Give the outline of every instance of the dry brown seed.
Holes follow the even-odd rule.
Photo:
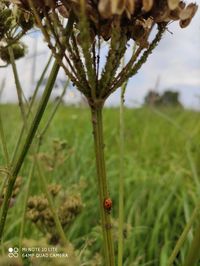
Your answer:
[[[180,19],[183,20],[191,19],[195,14],[198,8],[196,4],[192,3],[190,4],[184,9],[180,12]]]
[[[126,8],[125,6],[126,13],[129,19],[130,19],[132,14],[134,14],[135,8],[135,1],[131,0],[127,0],[126,3]]]
[[[168,0],[168,5],[171,10],[173,10],[177,8],[179,4],[179,0]]]
[[[186,27],[190,24],[191,20],[191,17],[190,19],[182,20],[180,20],[179,24],[181,28],[185,28]]]
[[[181,10],[185,8],[186,7],[186,3],[185,3],[182,1],[181,1],[178,6],[178,8],[182,9]]]
[[[21,1],[19,0],[10,0],[13,4],[20,5],[21,3]]]
[[[152,8],[154,3],[154,0],[143,0],[143,4],[142,2],[143,6],[143,8],[145,12],[149,12]]]
[[[103,18],[108,18],[112,17],[113,13],[112,15],[111,4],[111,0],[100,0],[98,6],[98,7],[100,14]]]
[[[112,14],[114,14],[121,15],[125,9],[126,0],[112,0],[111,2],[111,6]]]

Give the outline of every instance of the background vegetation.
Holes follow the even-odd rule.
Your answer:
[[[125,181],[125,218],[126,224],[124,229],[125,241],[124,266],[137,265],[155,265],[165,266],[175,244],[199,199],[200,183],[198,176],[200,172],[199,163],[200,154],[199,144],[200,126],[199,113],[170,107],[157,109],[144,107],[139,109],[125,109],[125,167],[124,171]],[[81,200],[81,211],[65,230],[67,236],[75,247],[81,258],[82,265],[101,265],[101,258],[99,253],[101,248],[101,229],[99,224],[98,205],[92,136],[92,129],[89,122],[90,114],[88,108],[73,108],[61,106],[56,115],[43,141],[40,155],[44,172],[49,184],[53,183],[60,184],[62,193],[69,194],[80,194]],[[112,216],[118,218],[118,187],[119,165],[119,110],[114,108],[104,109],[105,152],[110,192],[113,200]],[[8,215],[4,238],[6,246],[14,243],[18,244],[19,232],[23,202],[30,165],[33,158],[29,155],[21,173],[22,183],[14,204]],[[9,151],[12,152],[18,130],[20,130],[20,116],[19,109],[14,105],[1,105],[1,114],[4,119],[5,133]],[[40,241],[48,236],[39,229],[34,223],[27,219],[25,229],[24,242],[36,240]],[[42,193],[41,185],[38,181],[38,174],[36,170],[31,183],[31,196]],[[192,240],[192,230],[186,242],[177,257],[177,265],[180,265]],[[56,143],[64,143],[61,155],[53,158],[51,156],[55,155]],[[118,221],[113,219],[114,233],[117,233]],[[52,107],[50,104],[43,120],[43,125]],[[3,157],[0,153],[0,164],[3,165]],[[115,249],[117,249],[117,237]]]

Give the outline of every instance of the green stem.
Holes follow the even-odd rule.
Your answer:
[[[128,82],[124,83],[121,89],[121,93],[120,110],[120,165],[119,184],[119,220],[118,239],[118,266],[122,266],[123,264],[123,234],[124,214],[124,142],[125,138],[124,133],[125,135],[124,124],[124,96],[126,89],[127,83]]]
[[[31,165],[31,168],[30,169],[28,178],[26,186],[25,199],[24,199],[22,215],[22,220],[20,228],[19,243],[19,251],[21,254],[22,242],[22,241],[24,233],[25,221],[26,215],[26,211],[28,199],[29,194],[30,190],[30,186],[34,171],[35,167],[35,160],[34,160]]]
[[[107,183],[105,163],[104,152],[103,128],[102,113],[102,107],[93,107],[95,108],[91,108],[94,139],[95,152],[96,158],[96,165],[98,181],[99,198],[100,206],[101,223],[102,225],[104,245],[105,259],[105,265],[108,266],[114,266],[115,264],[113,239],[112,234],[111,216],[109,211],[104,208],[104,200],[108,198],[109,196],[108,188]]]
[[[182,265],[185,266],[192,266],[190,265],[194,266],[198,264],[197,263],[200,258],[200,251],[199,253],[200,245],[200,225],[198,225],[198,227],[195,232],[194,235],[194,236],[190,249],[188,253],[188,255],[184,264]]]
[[[43,136],[44,136],[52,121],[61,103],[66,92],[70,82],[70,80],[68,79],[64,86],[63,91],[58,100],[50,114],[50,115],[47,121],[45,126],[44,127],[41,131],[39,135],[39,139],[43,138]]]
[[[38,93],[40,87],[44,79],[46,73],[48,69],[52,59],[52,55],[51,55],[42,73],[35,89],[29,106],[28,111],[26,115],[27,119],[28,119],[32,111],[32,108],[36,100],[36,97]],[[19,136],[16,143],[12,157],[11,162],[14,162],[16,158],[17,152],[19,149],[21,142],[25,129],[25,124],[23,124],[23,125],[20,132]]]
[[[9,167],[10,163],[8,151],[6,142],[5,137],[3,126],[3,125],[1,117],[1,111],[0,113],[0,136],[2,144],[2,148],[4,155],[6,163],[7,168]]]
[[[26,155],[29,149],[37,130],[45,110],[52,91],[58,72],[60,67],[56,61],[55,61],[54,65],[50,74],[50,78],[49,78],[44,92],[41,100],[39,104],[38,109],[32,123],[27,136],[24,144],[21,150],[20,151],[18,158],[13,166],[11,173],[11,177],[8,182],[8,186],[7,187],[5,196],[1,210],[0,221],[0,240],[2,237],[4,228],[8,210],[9,204],[16,178],[19,172],[24,161]]]
[[[19,105],[23,121],[25,126],[27,126],[26,113],[24,107],[23,100],[22,96],[23,98],[23,91],[19,80],[19,76],[17,70],[16,64],[15,62],[13,50],[11,46],[9,46],[8,49],[11,63],[14,76],[16,87],[18,97]]]
[[[170,257],[167,265],[170,266],[172,266],[181,248],[184,243],[191,228],[194,222],[197,218],[199,215],[200,205],[198,204],[195,208],[190,219],[184,229],[176,244],[174,249]]]

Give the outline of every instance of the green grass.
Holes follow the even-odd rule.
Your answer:
[[[142,265],[165,266],[175,244],[191,214],[196,204],[200,201],[198,188],[200,183],[199,177],[200,171],[200,124],[199,113],[172,108],[156,110],[145,108],[139,109],[125,109],[125,155],[125,220],[127,224],[125,230],[126,239],[125,241],[124,266]],[[42,152],[52,153],[52,139],[59,139],[67,141],[67,148],[69,155],[66,161],[51,172],[45,171],[48,182],[58,183],[62,185],[63,190],[70,190],[74,185],[74,190],[80,190],[84,205],[83,210],[69,229],[66,234],[79,251],[83,248],[86,239],[96,239],[85,256],[85,260],[101,250],[101,237],[99,225],[99,218],[96,175],[92,133],[89,110],[85,108],[69,108],[62,106],[58,111],[43,141]],[[104,110],[104,122],[106,163],[108,174],[110,196],[113,200],[114,233],[117,241],[118,193],[119,159],[119,109],[112,108]],[[20,128],[20,114],[15,105],[3,105],[1,109],[9,153],[12,154],[17,134]],[[17,243],[24,190],[24,185],[18,196],[16,203],[9,213],[5,231],[5,240]],[[41,233],[28,221],[26,225],[25,238],[41,239]],[[192,233],[191,231],[186,242],[177,258],[177,265],[181,265],[184,257],[192,240]],[[35,173],[31,187],[31,195],[40,193],[42,189]],[[32,159],[29,154],[21,174],[26,184],[30,163]],[[0,165],[5,164],[1,153],[0,154]],[[47,119],[50,105],[42,123]]]

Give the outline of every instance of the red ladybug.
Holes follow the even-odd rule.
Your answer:
[[[106,198],[104,201],[104,208],[108,211],[110,211],[112,207],[112,200],[110,198]]]

